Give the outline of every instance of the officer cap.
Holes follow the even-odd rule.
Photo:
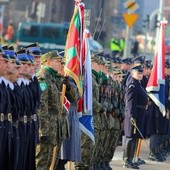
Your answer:
[[[31,62],[29,58],[25,49],[21,50],[17,52],[17,56],[19,60],[22,64],[31,64]]]
[[[30,51],[27,51],[27,56],[32,64],[35,64],[35,60],[34,57]]]
[[[140,56],[134,59],[133,60],[133,64],[140,64],[140,65],[144,64],[145,58],[145,56]]]
[[[130,69],[133,71],[135,71],[139,73],[143,73],[143,67],[140,65],[137,66],[133,67]]]
[[[38,43],[37,42],[32,44],[31,44],[23,48],[25,49],[32,53],[33,55],[40,56],[42,55],[41,52],[40,48]]]
[[[121,64],[122,62],[122,60],[118,57],[115,58],[116,62],[116,63]]]
[[[122,63],[129,64],[129,60],[130,59],[126,58],[122,60]]]
[[[8,52],[8,46],[3,46],[2,49],[4,53],[2,56],[3,59],[7,61],[10,61],[10,58]]]
[[[13,46],[10,46],[8,49],[8,54],[11,60],[16,61],[17,60],[16,53],[15,54]]]
[[[43,63],[48,60],[51,59],[59,58],[58,59],[60,58],[61,60],[63,58],[57,50],[53,50],[55,51],[51,51],[46,53],[42,55],[41,59],[41,63]]]
[[[22,64],[19,60],[18,58],[15,62],[17,66],[21,66]]]

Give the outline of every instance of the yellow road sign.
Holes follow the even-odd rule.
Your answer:
[[[131,14],[125,13],[124,12],[123,17],[126,23],[129,27],[129,28],[132,27],[137,20],[139,16],[137,15],[139,14]]]
[[[131,13],[135,11],[135,10],[139,8],[139,5],[134,1],[136,0],[128,0],[128,1],[124,3],[124,7]]]

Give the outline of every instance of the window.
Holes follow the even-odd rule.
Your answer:
[[[40,30],[39,26],[27,26],[29,27],[24,27],[22,31],[23,35],[28,36],[38,37],[39,33],[39,28]]]
[[[59,28],[48,27],[44,27],[42,30],[42,37],[46,38],[55,39],[59,38],[60,31]]]

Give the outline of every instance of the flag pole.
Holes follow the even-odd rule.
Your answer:
[[[68,170],[71,170],[72,161],[68,161]],[[63,84],[63,91],[62,91],[62,95],[64,94],[65,95],[65,93],[63,93],[64,90],[66,91],[66,85],[64,86],[64,84]],[[75,0],[75,2],[79,2],[79,3],[82,2],[82,0]],[[63,98],[62,98],[62,102],[64,102],[64,96],[62,96]],[[62,106],[64,106],[62,105]],[[62,103],[63,104],[63,103]]]

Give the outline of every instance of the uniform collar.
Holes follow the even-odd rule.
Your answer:
[[[32,77],[32,81],[36,76],[36,74],[33,74]]]
[[[21,78],[18,78],[17,83],[20,87],[22,82]]]
[[[14,84],[12,82],[8,81],[9,88],[12,90],[14,90]]]
[[[0,85],[2,82],[2,77],[0,77]]]
[[[6,78],[2,77],[2,81],[3,81],[6,87],[7,87],[8,83],[8,80]]]
[[[55,78],[56,78],[57,74],[58,73],[51,68],[47,66],[44,66],[45,69]]]

